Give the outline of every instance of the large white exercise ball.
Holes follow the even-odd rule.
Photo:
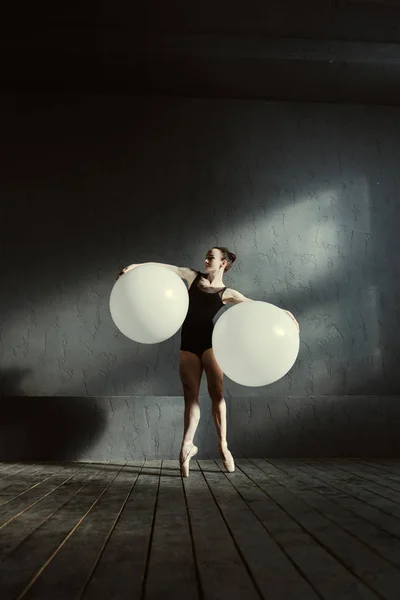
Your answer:
[[[256,387],[270,384],[282,378],[292,367],[298,355],[300,343],[300,339],[297,326],[291,317],[280,308],[272,304],[260,301],[248,301],[239,304],[227,310],[218,320],[213,331],[212,342],[213,349],[216,360],[223,372],[233,381],[245,386]]]
[[[109,305],[112,318],[116,326],[125,336],[139,343],[150,344],[158,343],[166,340],[173,336],[181,326],[186,316],[188,310],[189,300],[187,288],[180,277],[170,269],[156,265],[144,265],[135,268],[121,276],[115,283],[111,292]]]

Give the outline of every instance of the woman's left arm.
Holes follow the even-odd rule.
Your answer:
[[[233,289],[227,288],[225,292],[225,298],[227,303],[234,304],[238,304],[247,301],[251,301],[251,299],[245,296],[239,292]],[[298,330],[300,330],[299,325],[297,321],[291,312],[286,310],[282,309],[290,316],[297,326]]]
[[[251,301],[251,299],[244,296],[244,295],[237,291],[229,288],[227,288],[224,294],[224,298],[227,303],[234,304],[238,304],[242,302],[249,301]]]
[[[295,323],[298,329],[299,332],[300,330],[299,324],[291,312],[284,309],[281,309],[288,314]]]

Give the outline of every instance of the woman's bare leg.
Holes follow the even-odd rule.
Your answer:
[[[225,399],[218,396],[217,395],[214,401],[212,398],[212,414],[214,421],[218,438],[219,443],[226,442],[227,430],[226,405]]]
[[[183,463],[191,452],[193,452],[193,442],[200,418],[200,408],[198,398],[203,368],[200,358],[195,353],[180,350],[180,375],[183,388],[185,405],[184,414],[184,429],[180,457],[181,463]]]
[[[234,471],[235,467],[232,455],[228,448],[227,441],[227,430],[226,403],[223,394],[223,373],[215,359],[212,347],[203,353],[202,358],[202,363],[207,375],[208,389],[210,397],[212,401],[212,412],[217,433],[218,438],[219,450],[224,463],[225,468],[230,472]]]
[[[188,444],[193,443],[194,438],[200,419],[200,408],[198,398],[185,395],[184,397],[185,401],[184,418],[184,430],[182,444]]]

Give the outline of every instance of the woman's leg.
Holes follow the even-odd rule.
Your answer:
[[[223,393],[223,373],[215,359],[212,347],[203,353],[202,358],[203,366],[207,376],[208,390],[212,403],[212,412],[219,442],[225,442],[227,433],[226,412],[226,404]]]
[[[183,388],[185,405],[184,420],[184,429],[182,446],[193,444],[193,440],[197,429],[200,418],[200,408],[198,398],[203,368],[202,362],[198,356],[191,352],[180,350],[180,366],[179,371]]]
[[[220,453],[226,469],[231,472],[234,471],[234,460],[227,446],[227,431],[226,404],[223,393],[223,373],[215,359],[212,348],[205,350],[202,356],[202,362],[207,378],[209,394],[212,402],[212,412],[217,432]]]

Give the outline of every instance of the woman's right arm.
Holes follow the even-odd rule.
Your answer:
[[[191,283],[192,280],[196,277],[197,273],[192,269],[184,267],[179,267],[172,265],[154,262],[146,262],[148,263],[132,264],[124,268],[120,274],[118,275],[117,279],[125,273],[137,267],[147,265],[155,265],[164,267],[169,269],[174,272],[180,277]]]

